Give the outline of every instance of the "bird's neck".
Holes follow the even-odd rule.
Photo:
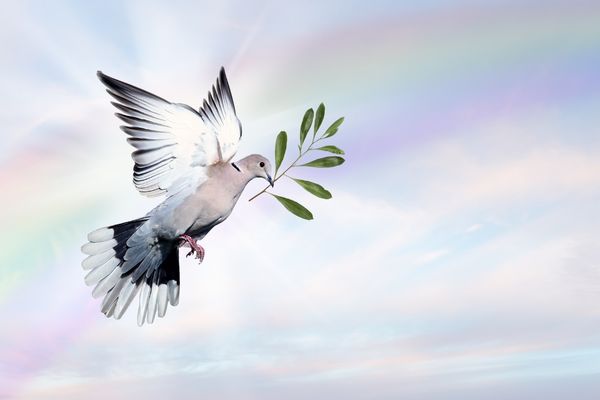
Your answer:
[[[239,190],[239,193],[241,193],[249,182],[257,176],[249,173],[244,164],[243,160],[238,161],[230,163],[229,168],[232,168],[235,172],[231,175],[233,178],[231,183]]]

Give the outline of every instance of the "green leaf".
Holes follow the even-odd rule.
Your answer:
[[[344,117],[341,117],[332,124],[326,131],[322,137],[326,138],[330,137],[336,134],[339,127],[344,121]]]
[[[325,111],[325,107],[323,103],[321,103],[318,107],[316,112],[314,126],[314,132],[313,136],[317,134],[316,133],[320,127],[322,123],[324,116]]]
[[[314,149],[316,150],[320,150],[325,151],[336,154],[344,155],[345,153],[345,152],[337,147],[332,145],[327,145],[329,146],[325,146],[318,148]]]
[[[295,201],[287,198],[270,193],[289,211],[295,215],[301,218],[308,220],[312,220],[313,216],[311,212],[303,206]]]
[[[328,156],[330,157],[325,157],[317,159],[305,164],[299,165],[302,166],[314,167],[323,168],[329,168],[334,167],[340,165],[345,162],[344,158],[337,156]]]
[[[306,190],[317,197],[324,199],[329,199],[332,197],[331,193],[324,188],[320,185],[316,183],[304,180],[292,178],[292,179]]]
[[[305,140],[307,134],[312,124],[314,115],[314,112],[312,108],[309,108],[305,113],[302,121],[300,133],[300,144],[303,144]]]
[[[287,134],[285,131],[281,131],[278,135],[276,139],[275,150],[275,176],[277,171],[281,165],[285,155],[287,144]]]

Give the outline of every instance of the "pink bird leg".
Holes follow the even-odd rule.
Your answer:
[[[188,235],[184,234],[179,237],[182,241],[179,246],[184,246],[189,245],[191,251],[185,256],[188,257],[195,253],[195,257],[199,260],[199,263],[202,263],[205,255],[205,249],[201,246],[191,237]]]

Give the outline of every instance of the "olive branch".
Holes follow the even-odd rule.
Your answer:
[[[316,112],[311,108],[305,112],[300,128],[300,134],[298,148],[299,153],[296,159],[286,168],[278,174],[287,149],[287,133],[283,130],[277,135],[275,146],[275,171],[273,182],[275,182],[284,176],[294,181],[310,193],[322,199],[328,199],[332,197],[331,193],[322,186],[316,183],[292,177],[288,173],[292,168],[305,167],[330,168],[343,164],[346,160],[339,156],[328,156],[316,159],[303,164],[298,164],[305,155],[312,151],[323,151],[339,155],[345,155],[344,151],[333,145],[327,145],[320,147],[314,147],[318,143],[335,135],[344,120],[344,116],[333,122],[317,139],[317,133],[323,121],[325,113],[325,107],[322,102],[318,107]],[[301,218],[308,220],[313,220],[313,214],[305,207],[293,200],[273,193],[268,190],[270,186],[266,187],[248,200],[251,201],[264,193],[269,194],[279,201],[288,211]],[[311,126],[313,126],[313,133],[311,141],[306,148],[303,147]]]

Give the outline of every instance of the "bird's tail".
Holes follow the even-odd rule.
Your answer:
[[[179,297],[179,264],[177,247],[176,243],[157,240],[147,222],[149,218],[146,217],[95,230],[88,235],[89,242],[82,246],[82,252],[89,256],[81,263],[84,270],[89,270],[85,278],[86,285],[95,285],[92,294],[95,298],[103,296],[102,311],[106,316],[120,319],[137,294],[141,290],[138,312],[138,325],[143,325],[144,321],[152,323],[158,310],[159,318],[165,315],[168,301],[173,306],[177,305]]]

